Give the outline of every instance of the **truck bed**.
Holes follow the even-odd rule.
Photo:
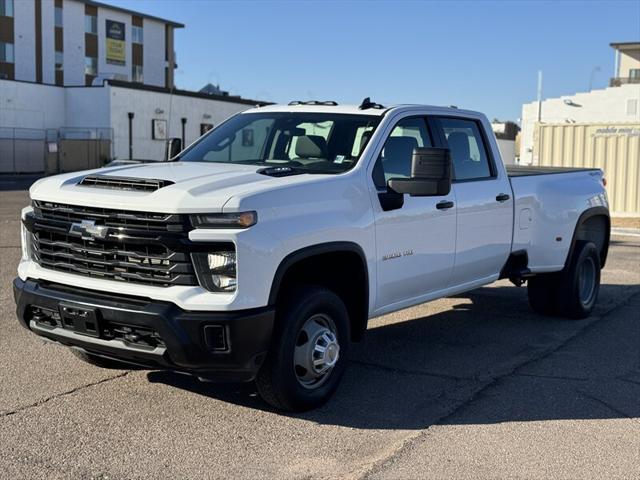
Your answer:
[[[539,175],[560,174],[565,173],[573,173],[577,172],[599,170],[596,168],[577,168],[567,167],[535,166],[529,166],[507,165],[506,168],[508,176],[511,177],[534,176]]]

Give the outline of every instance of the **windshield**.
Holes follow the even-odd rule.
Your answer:
[[[179,156],[178,161],[233,163],[282,167],[291,167],[302,170],[307,173],[340,173],[350,169],[356,164],[366,144],[380,121],[381,116],[321,113],[264,112],[240,114],[233,117],[219,126]]]

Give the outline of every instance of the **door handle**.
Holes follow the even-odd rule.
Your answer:
[[[503,193],[501,193],[496,196],[496,201],[500,202],[504,202],[510,199],[510,195]]]
[[[442,201],[438,203],[437,202],[436,207],[437,209],[442,210],[450,209],[450,208],[454,207],[454,202],[452,201]]]

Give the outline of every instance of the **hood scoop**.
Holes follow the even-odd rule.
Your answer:
[[[105,175],[90,175],[83,178],[78,184],[81,186],[119,190],[152,192],[175,183],[171,181],[159,179],[151,179],[124,177]]]

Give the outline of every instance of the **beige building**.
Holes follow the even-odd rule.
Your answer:
[[[608,181],[607,191],[609,195],[612,213],[617,216],[640,216],[640,42],[611,43],[615,51],[615,77],[610,80],[610,87],[524,104],[522,110],[520,164],[529,165],[602,168]]]
[[[611,43],[610,46],[615,49],[615,61],[614,76],[610,82],[610,86],[619,86],[627,83],[640,84],[640,42],[624,42],[620,43]]]

